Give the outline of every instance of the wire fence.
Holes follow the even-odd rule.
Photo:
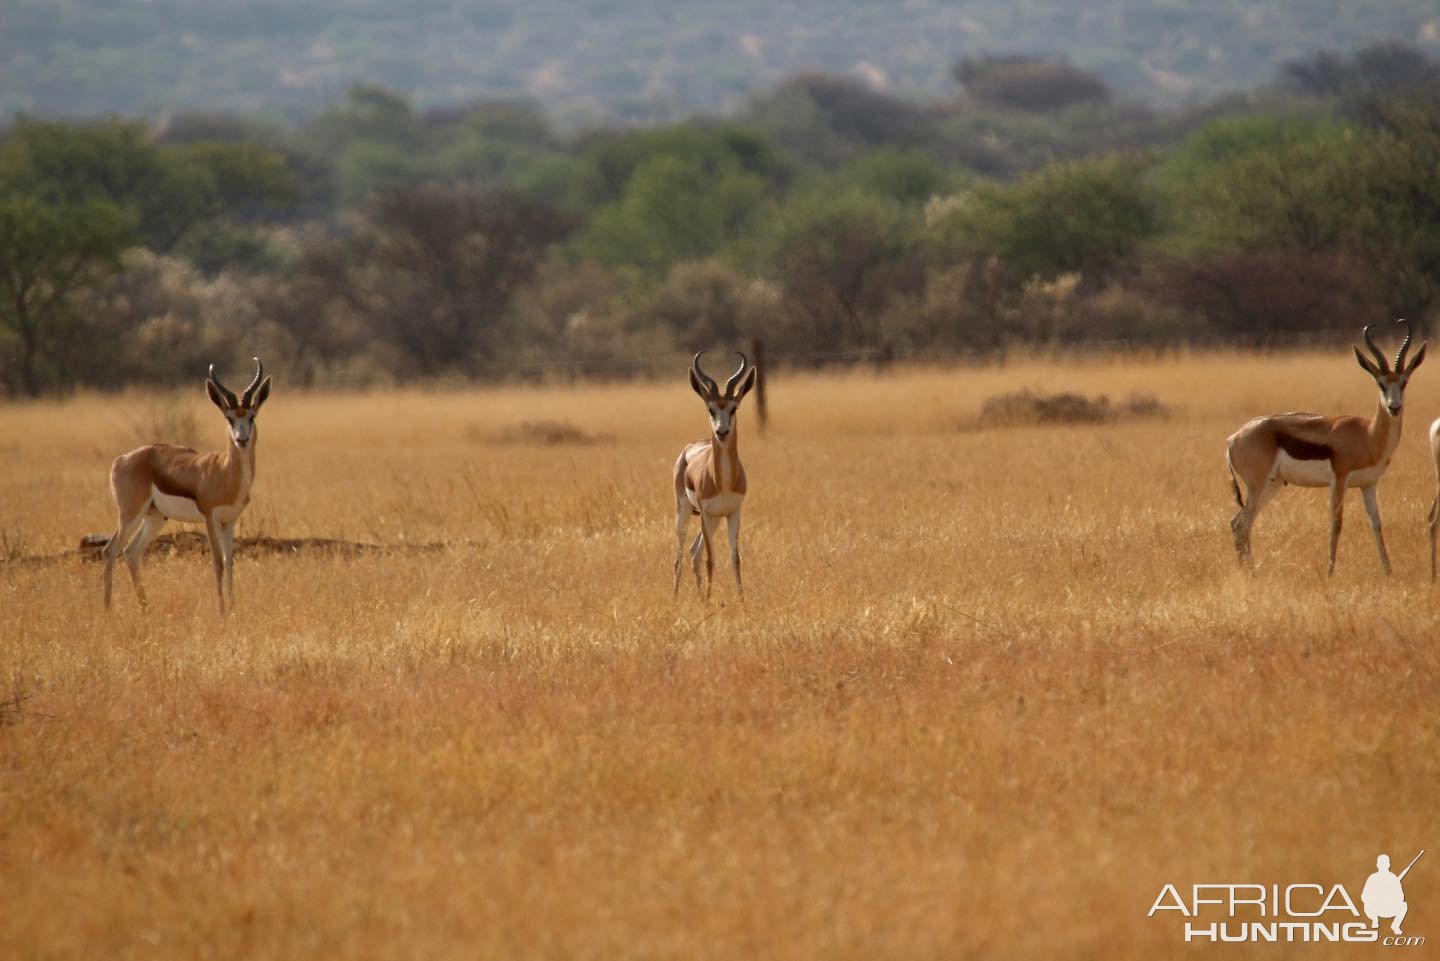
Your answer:
[[[1090,340],[1073,343],[1039,344],[1011,343],[998,350],[978,350],[955,347],[883,345],[833,350],[775,351],[763,342],[753,339],[744,345],[747,355],[764,369],[777,372],[868,368],[877,372],[914,366],[1003,366],[1023,359],[1083,359],[1113,355],[1159,357],[1201,352],[1285,353],[1306,350],[1340,349],[1359,340],[1337,332],[1276,332],[1261,337],[1220,341],[1205,339],[1172,341],[1140,340]],[[671,378],[688,364],[690,356],[668,351],[622,357],[583,357],[544,359],[517,363],[482,365],[472,369],[475,380],[550,384]]]

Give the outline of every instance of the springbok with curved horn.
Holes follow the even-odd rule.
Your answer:
[[[206,382],[207,395],[227,419],[228,441],[226,451],[199,453],[190,448],[163,444],[148,445],[119,456],[112,464],[110,482],[119,515],[118,527],[104,549],[104,603],[110,607],[113,565],[123,551],[140,604],[147,604],[139,573],[144,551],[168,520],[205,524],[219,596],[220,612],[224,614],[227,583],[232,610],[234,606],[233,566],[234,524],[247,504],[255,474],[256,414],[270,394],[271,381],[257,357],[255,377],[239,398],[216,378],[212,364]]]
[[[1392,370],[1372,338],[1372,325],[1364,327],[1363,335],[1374,361],[1354,348],[1359,365],[1373,377],[1381,395],[1374,418],[1351,416],[1329,417],[1313,413],[1295,412],[1255,418],[1227,439],[1227,461],[1239,510],[1230,523],[1240,563],[1252,566],[1250,534],[1260,510],[1284,484],[1330,488],[1330,532],[1328,573],[1333,574],[1346,488],[1360,487],[1384,572],[1389,575],[1391,569],[1382,533],[1376,486],[1389,465],[1401,435],[1404,391],[1410,377],[1423,361],[1429,342],[1424,343],[1407,366],[1406,355],[1412,339],[1409,323],[1399,319],[1406,331]],[[1247,497],[1242,497],[1238,477],[1245,482]]]
[[[674,587],[678,596],[689,518],[698,515],[701,529],[689,549],[698,592],[700,588],[700,553],[703,545],[707,568],[706,598],[713,587],[713,523],[722,516],[727,522],[731,561],[737,592],[743,593],[740,568],[739,537],[742,504],[747,490],[746,475],[738,454],[736,420],[739,404],[756,382],[756,369],[741,352],[740,365],[727,381],[723,390],[700,368],[701,351],[693,358],[689,373],[690,386],[706,405],[711,425],[711,439],[688,444],[682,451],[675,465],[673,477],[676,506],[677,550]]]

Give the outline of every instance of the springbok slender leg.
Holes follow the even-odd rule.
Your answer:
[[[1378,505],[1377,488],[1374,484],[1362,489],[1364,505],[1370,520],[1372,530],[1379,554],[1383,572],[1387,575],[1391,574],[1391,567],[1383,537],[1382,524]]]
[[[700,559],[703,552],[703,532],[697,532],[690,546],[689,552],[697,593],[701,592],[703,588],[700,570]]]
[[[1238,560],[1241,566],[1253,570],[1253,558],[1251,552],[1250,534],[1251,524],[1250,516],[1245,507],[1241,507],[1230,521],[1230,525]]]
[[[706,574],[705,597],[709,599],[713,590],[714,568],[714,553],[713,546],[714,536],[712,530],[713,519],[703,509],[700,513],[701,529],[706,565]]]
[[[685,542],[688,528],[688,520],[691,512],[688,501],[681,503],[677,503],[677,514],[675,528],[677,540],[677,551],[674,568],[674,593],[677,598],[680,583],[686,546]]]
[[[210,514],[205,514],[205,521],[208,540],[216,582],[220,615],[225,615],[224,572],[225,565],[223,549],[220,539],[220,526],[217,520]]]
[[[105,564],[103,581],[104,585],[104,605],[107,609],[111,606],[113,567],[114,563],[146,518],[142,511],[129,518],[121,517],[114,534],[107,543],[104,552]]]
[[[1337,548],[1343,522],[1343,500],[1346,487],[1347,475],[1337,473],[1330,486],[1330,504],[1331,520],[1329,554],[1329,562],[1326,575],[1333,575],[1336,558]]]
[[[231,611],[235,609],[235,598],[233,573],[235,520],[225,523],[219,526],[219,537],[224,559],[226,585]]]
[[[1252,571],[1254,567],[1251,539],[1251,533],[1262,509],[1272,499],[1282,486],[1273,476],[1268,476],[1262,483],[1254,484],[1249,487],[1248,502],[1234,516],[1230,522],[1240,563]]]
[[[730,549],[731,564],[738,593],[743,595],[743,588],[741,578],[739,543],[739,538],[741,511],[737,508],[728,517],[728,538]]]
[[[143,607],[147,605],[147,599],[141,581],[141,569],[144,552],[167,521],[164,515],[152,507],[145,516],[140,531],[124,550],[125,556],[139,603]]]

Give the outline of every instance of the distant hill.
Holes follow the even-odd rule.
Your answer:
[[[114,113],[162,116],[181,110],[227,110],[295,119],[339,98],[351,83],[366,82],[406,91],[422,106],[437,106],[497,95],[527,95],[544,103],[562,124],[651,121],[736,107],[747,96],[799,71],[853,74],[894,92],[935,97],[955,91],[948,67],[957,57],[991,53],[1057,54],[1100,74],[1111,86],[1165,104],[1207,97],[1267,80],[1284,61],[1325,49],[1344,49],[1396,37],[1440,52],[1440,11],[1434,0],[1085,0],[903,0],[728,0],[722,3],[692,0],[205,0],[0,0],[0,118],[19,110],[54,116]]]

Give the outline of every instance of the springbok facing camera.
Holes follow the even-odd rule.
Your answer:
[[[229,428],[226,451],[199,453],[190,448],[161,444],[148,445],[119,456],[112,464],[110,480],[119,515],[118,527],[104,549],[104,604],[110,607],[113,564],[123,550],[141,606],[147,604],[139,574],[144,550],[168,520],[205,524],[216,580],[221,615],[225,613],[225,593],[227,582],[232,610],[234,606],[233,565],[234,525],[247,504],[255,473],[256,414],[270,394],[271,381],[256,357],[256,376],[239,398],[217,380],[212,364],[206,382],[207,394],[224,415]]]
[[[713,587],[712,525],[717,518],[726,517],[731,560],[737,591],[743,593],[738,542],[742,507],[747,488],[746,475],[738,454],[736,420],[739,404],[756,382],[756,368],[740,353],[741,364],[728,380],[723,391],[699,366],[703,351],[695,355],[689,373],[690,386],[706,404],[711,426],[711,439],[688,444],[682,451],[674,467],[677,548],[674,588],[678,596],[689,518],[694,515],[699,517],[701,530],[689,548],[698,592],[700,588],[700,552],[703,545],[707,567],[706,598]]]
[[[1399,319],[1406,331],[1392,370],[1372,339],[1372,325],[1364,327],[1363,337],[1375,360],[1369,361],[1357,347],[1353,349],[1361,367],[1373,377],[1380,392],[1378,410],[1372,419],[1353,416],[1329,417],[1313,413],[1295,412],[1255,418],[1227,439],[1227,460],[1239,509],[1230,524],[1241,563],[1253,566],[1249,536],[1260,511],[1283,484],[1330,488],[1331,523],[1328,573],[1333,573],[1342,519],[1344,491],[1350,487],[1360,487],[1384,572],[1389,575],[1391,569],[1382,533],[1376,485],[1388,467],[1401,436],[1403,397],[1408,380],[1424,359],[1429,342],[1423,343],[1410,364],[1405,362],[1412,335],[1408,322]],[[1242,498],[1237,476],[1245,482],[1247,496]]]
[[[1440,418],[1430,424],[1429,438],[1432,461],[1436,474],[1436,494],[1428,515],[1430,548],[1430,570],[1432,583],[1436,580],[1437,546],[1437,536],[1440,536]]]

